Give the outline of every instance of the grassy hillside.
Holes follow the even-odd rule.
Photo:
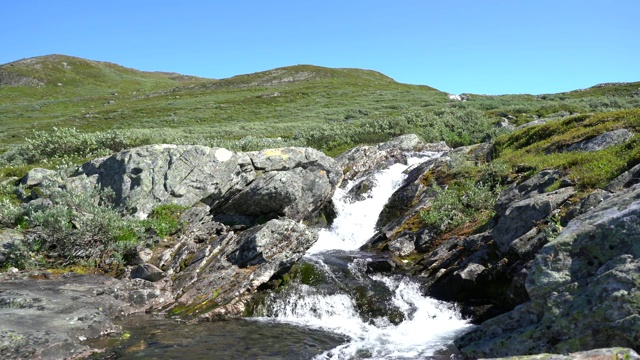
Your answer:
[[[639,83],[609,84],[567,93],[543,95],[510,95],[498,96],[470,95],[468,101],[460,102],[448,99],[447,94],[427,86],[401,84],[375,71],[355,69],[336,69],[307,65],[298,65],[218,80],[198,78],[169,73],[143,72],[113,64],[59,55],[49,55],[0,65],[0,151],[8,151],[0,159],[0,166],[52,166],[62,163],[76,162],[131,146],[153,143],[194,143],[243,150],[290,145],[313,146],[333,155],[357,144],[378,142],[403,133],[415,132],[428,141],[446,140],[451,146],[463,145],[486,140],[504,131],[494,126],[505,118],[516,125],[542,118],[561,118],[569,115],[618,110],[640,107]]]

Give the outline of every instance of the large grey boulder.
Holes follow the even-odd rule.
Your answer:
[[[190,206],[200,201],[214,205],[233,194],[238,192],[254,179],[256,175],[249,157],[245,154],[232,152],[225,149],[191,145],[149,145],[123,151],[114,155],[87,162],[81,166],[76,177],[69,180],[69,184],[75,184],[74,188],[84,189],[92,187],[85,184],[93,182],[100,187],[113,190],[115,204],[126,208],[139,217],[145,218],[154,207],[160,204],[172,203],[185,206]]]
[[[471,358],[509,356],[547,352],[564,353],[592,348],[618,346],[636,348],[640,347],[640,276],[640,197],[640,185],[636,185],[607,199],[591,210],[573,219],[559,235],[540,250],[526,279],[525,285],[531,300],[502,315],[484,322],[477,328],[457,339],[455,343],[465,355]]]
[[[280,148],[248,153],[259,176],[250,184],[236,195],[220,206],[213,206],[212,211],[218,218],[231,218],[268,219],[283,217],[298,220],[308,219],[314,216],[323,206],[329,202],[336,188],[342,182],[342,172],[334,160],[316,150],[308,148]]]

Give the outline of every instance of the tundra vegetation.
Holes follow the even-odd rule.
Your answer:
[[[26,195],[18,181],[31,169],[38,167],[70,173],[82,162],[136,146],[161,143],[196,144],[245,151],[288,146],[310,146],[333,156],[357,145],[378,143],[402,134],[416,133],[426,142],[444,141],[452,148],[491,140],[495,145],[495,160],[488,164],[452,164],[445,188],[434,185],[435,198],[430,212],[422,211],[421,224],[443,233],[472,222],[478,227],[491,218],[492,204],[503,185],[546,168],[561,168],[582,192],[603,186],[617,175],[640,162],[639,137],[596,153],[562,151],[567,145],[612,130],[625,128],[635,133],[640,130],[640,83],[605,84],[561,94],[495,96],[466,94],[465,101],[452,100],[445,93],[427,86],[401,84],[375,71],[298,65],[218,80],[168,73],[142,72],[113,64],[57,55],[22,60],[0,66],[0,224],[26,232],[34,228],[44,229],[48,239],[26,242],[22,255],[4,264],[21,268],[57,266],[79,263],[104,268],[120,263],[127,250],[156,238],[171,236],[181,228],[176,215],[182,209],[169,207],[158,208],[144,221],[130,218],[93,193],[70,193],[53,186],[36,195],[52,203],[41,207],[20,205]],[[534,120],[538,125],[515,129]]]

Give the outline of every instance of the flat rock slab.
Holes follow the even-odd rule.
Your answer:
[[[83,344],[84,340],[101,336],[107,334],[120,332],[120,328],[112,323],[111,319],[122,307],[124,303],[116,299],[104,288],[114,288],[118,281],[104,276],[92,275],[85,276],[67,275],[57,279],[49,280],[24,279],[10,280],[5,275],[0,281],[0,359],[22,359],[27,358],[58,359],[79,356],[91,349]]]

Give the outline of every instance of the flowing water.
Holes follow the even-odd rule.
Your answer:
[[[317,356],[318,359],[339,359],[370,358],[381,359],[448,358],[452,353],[447,349],[454,337],[469,328],[469,323],[463,319],[452,305],[422,296],[419,285],[404,277],[393,277],[367,273],[367,264],[374,256],[357,250],[374,235],[376,221],[387,200],[402,183],[407,165],[396,164],[375,175],[375,185],[364,200],[354,202],[348,195],[350,189],[356,182],[350,183],[343,189],[338,189],[333,199],[336,206],[338,215],[330,229],[321,229],[319,240],[307,253],[303,261],[320,273],[321,283],[312,286],[302,283],[294,284],[283,293],[272,295],[262,310],[264,315],[260,321],[286,323],[345,336],[348,341]],[[409,159],[409,165],[421,162],[437,154]]]
[[[450,359],[455,353],[451,346],[452,339],[470,327],[452,305],[422,296],[419,285],[407,278],[369,273],[367,265],[376,256],[357,250],[373,235],[378,216],[390,196],[402,183],[407,165],[396,164],[376,175],[373,187],[364,200],[354,202],[348,194],[355,182],[337,190],[333,199],[338,215],[330,228],[320,230],[319,240],[307,253],[301,262],[310,273],[293,280],[285,290],[271,294],[263,306],[258,309],[261,316],[247,320],[238,320],[192,325],[180,325],[165,319],[145,317],[143,321],[133,318],[123,327],[131,330],[131,337],[115,357],[122,359],[146,358],[167,359],[187,358],[196,359],[421,359],[429,358]],[[410,160],[409,165],[424,161],[437,154],[424,154]]]

